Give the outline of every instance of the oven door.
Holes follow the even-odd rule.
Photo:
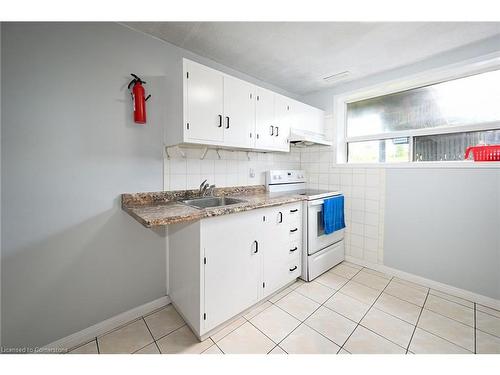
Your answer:
[[[327,235],[324,233],[323,216],[323,199],[318,199],[307,202],[308,206],[307,229],[307,243],[308,255],[313,254],[343,239],[344,237],[344,229],[339,230]]]

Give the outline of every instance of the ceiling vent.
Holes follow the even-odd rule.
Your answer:
[[[349,71],[342,71],[344,72],[337,73],[323,78],[323,81],[326,83],[335,83],[339,81],[343,80],[347,78],[351,75],[351,72]]]

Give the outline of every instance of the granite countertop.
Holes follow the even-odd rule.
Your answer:
[[[304,200],[305,196],[292,194],[270,195],[262,184],[257,186],[246,186],[222,188],[216,188],[214,191],[214,196],[224,196],[243,200],[243,202],[231,205],[200,209],[178,202],[180,200],[190,199],[199,197],[199,190],[189,190],[122,194],[122,209],[128,213],[147,228],[191,221],[210,217],[223,215],[251,210],[259,208],[291,203]]]

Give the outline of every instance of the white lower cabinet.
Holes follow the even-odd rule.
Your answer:
[[[290,204],[209,218],[192,223],[169,226],[169,295],[174,305],[199,338],[205,338],[211,331],[297,278],[301,273],[301,240],[297,238],[302,235],[302,221],[292,219],[301,216],[301,203]]]
[[[258,301],[261,294],[261,285],[260,278],[262,263],[262,247],[259,243],[258,228],[261,224],[261,217],[253,212],[247,212],[225,216],[220,216],[202,221],[201,235],[204,254],[204,326],[208,330],[219,325]]]
[[[301,212],[301,203],[297,204],[280,206],[265,209],[266,224],[262,231],[263,254],[264,258],[263,270],[264,296],[268,296],[286,284],[300,276],[301,268],[301,241],[295,241],[299,236],[301,239],[302,229],[301,221],[290,221],[290,211],[294,211]]]

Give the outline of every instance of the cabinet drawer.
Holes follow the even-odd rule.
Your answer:
[[[288,252],[289,258],[290,258],[297,256],[301,257],[300,256],[302,249],[302,247],[300,241],[291,241],[289,246],[288,247]]]
[[[288,263],[287,272],[288,272],[287,279],[288,281],[293,280],[297,278],[301,275],[301,266],[300,257],[298,258],[293,260]]]
[[[301,225],[297,224],[298,225],[292,225],[288,227],[289,238],[289,242],[292,243],[296,243],[301,241],[302,237],[302,230]]]
[[[300,224],[302,221],[302,204],[295,204],[286,207],[285,215],[287,223],[295,225],[296,224]]]

